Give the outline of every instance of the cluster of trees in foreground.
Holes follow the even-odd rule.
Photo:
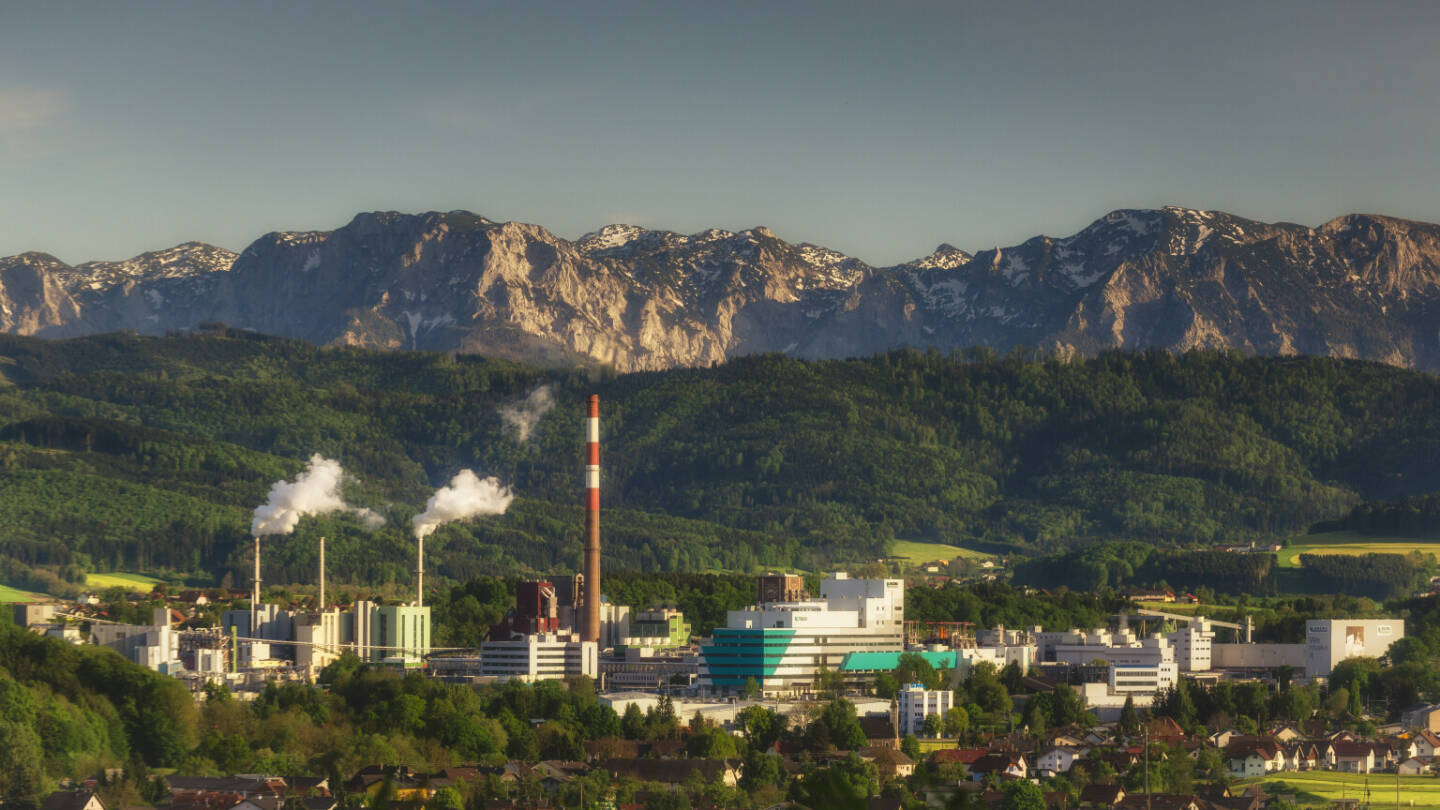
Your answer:
[[[241,577],[249,515],[275,480],[294,475],[313,452],[340,459],[353,475],[346,496],[387,516],[390,526],[370,535],[352,517],[320,517],[269,543],[275,582],[308,579],[322,533],[335,577],[378,584],[408,580],[413,544],[405,526],[435,487],[466,466],[513,486],[518,498],[504,516],[443,527],[430,544],[434,574],[459,583],[478,573],[531,575],[576,568],[580,553],[580,401],[592,392],[604,399],[606,555],[611,570],[688,571],[823,567],[880,558],[893,538],[931,539],[1041,555],[1110,539],[1187,546],[1281,537],[1342,516],[1363,502],[1423,495],[1440,487],[1432,460],[1440,446],[1440,379],[1382,365],[1317,358],[1247,358],[1225,353],[1109,353],[1087,360],[907,351],[841,361],[805,361],[773,355],[746,357],[712,368],[616,375],[587,369],[548,370],[473,356],[319,348],[296,341],[221,334],[148,338],[118,334],[63,341],[0,336],[0,453],[0,566],[17,576],[62,588],[78,571],[165,570],[207,579],[227,570]],[[543,384],[560,404],[540,418],[526,440],[499,415]]]

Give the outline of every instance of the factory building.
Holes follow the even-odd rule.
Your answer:
[[[536,633],[505,640],[484,642],[481,649],[480,670],[482,676],[508,680],[557,680],[574,676],[597,677],[599,673],[597,644],[593,641],[583,641],[574,633]]]
[[[622,644],[626,647],[673,648],[689,646],[691,632],[691,624],[685,622],[683,612],[668,608],[639,611],[628,624],[629,631],[624,637]]]
[[[742,691],[752,678],[768,696],[811,692],[821,671],[840,669],[848,653],[900,651],[904,644],[904,583],[898,579],[854,580],[839,572],[821,582],[819,598],[763,603],[741,610],[729,611],[726,627],[716,629],[710,642],[701,645],[700,690],[712,692]],[[780,595],[795,596],[795,590],[782,591]]]
[[[176,674],[181,670],[178,635],[171,628],[168,608],[160,607],[153,609],[151,625],[137,625],[98,623],[92,626],[90,633],[92,644],[113,648],[135,664],[166,674]]]
[[[1358,657],[1381,657],[1387,652],[1391,644],[1404,636],[1404,621],[1397,619],[1365,620],[1360,619],[1311,620],[1306,624],[1305,671],[1308,678],[1328,678],[1335,666],[1347,658]]]
[[[603,690],[655,690],[668,686],[689,686],[693,684],[698,673],[698,659],[688,650],[668,650],[663,648],[647,646],[631,646],[616,649],[613,654],[602,655],[599,661],[600,685]]]
[[[411,605],[381,605],[360,599],[347,610],[336,608],[319,612],[290,612],[271,604],[260,605],[255,612],[257,633],[250,633],[251,610],[224,611],[221,623],[227,633],[233,629],[237,636],[262,640],[239,645],[240,663],[249,667],[291,663],[313,675],[344,652],[350,652],[367,661],[407,667],[419,666],[431,648],[431,625],[430,608]]]

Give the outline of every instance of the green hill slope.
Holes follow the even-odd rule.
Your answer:
[[[1340,518],[1361,501],[1431,493],[1440,488],[1440,383],[1434,376],[1372,364],[1311,358],[1262,359],[1220,354],[1112,354],[1074,363],[906,352],[848,361],[804,362],[771,355],[743,359],[714,368],[613,376],[599,371],[547,371],[485,358],[318,348],[299,342],[231,333],[155,339],[120,334],[68,341],[0,337],[0,450],[0,558],[11,569],[136,570],[242,574],[249,514],[274,480],[295,474],[312,452],[338,458],[355,477],[346,497],[385,514],[391,526],[368,536],[354,518],[306,519],[293,537],[268,540],[268,581],[309,580],[321,533],[334,576],[378,583],[409,580],[413,543],[402,530],[435,487],[465,466],[513,484],[518,499],[505,516],[443,527],[427,545],[428,568],[440,576],[574,570],[580,552],[581,401],[592,391],[603,398],[607,564],[632,571],[795,566],[810,569],[881,556],[894,537],[964,543],[968,548],[1052,551],[1098,540],[1122,538],[1179,545],[1296,534],[1317,521]],[[498,411],[543,383],[551,384],[558,403],[525,443],[504,427]]]

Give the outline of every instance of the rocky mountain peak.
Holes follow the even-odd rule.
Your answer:
[[[1175,206],[1112,211],[1069,237],[1040,237],[971,254],[949,244],[906,264],[880,268],[816,243],[788,243],[761,225],[738,233],[714,228],[689,235],[614,223],[569,242],[534,224],[494,221],[469,212],[363,212],[337,230],[264,234],[238,254],[201,243],[187,243],[120,262],[90,262],[72,267],[42,252],[0,259],[0,330],[57,337],[126,328],[155,334],[213,321],[325,343],[481,352],[540,362],[596,361],[623,371],[706,364],[749,352],[776,351],[811,357],[852,356],[906,346],[1036,346],[1064,353],[1086,353],[1114,347],[1223,347],[1272,354],[1317,353],[1440,369],[1440,226],[1372,215],[1342,216],[1315,229]]]

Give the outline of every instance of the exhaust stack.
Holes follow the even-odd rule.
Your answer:
[[[258,607],[260,599],[261,576],[260,537],[257,533],[254,537],[254,564],[252,601],[249,634],[252,639],[258,638],[256,623],[258,616]],[[255,642],[252,641],[251,648],[253,652]]]
[[[422,535],[417,537],[417,592],[416,607],[423,607],[423,588],[424,566],[424,537]]]
[[[599,422],[599,395],[590,395],[587,402],[586,520],[586,528],[584,550],[584,623],[581,635],[581,640],[599,642],[601,610],[599,501],[600,497]]]
[[[318,595],[317,608],[319,612],[323,612],[326,608],[325,587],[325,536],[319,537],[319,591]]]

